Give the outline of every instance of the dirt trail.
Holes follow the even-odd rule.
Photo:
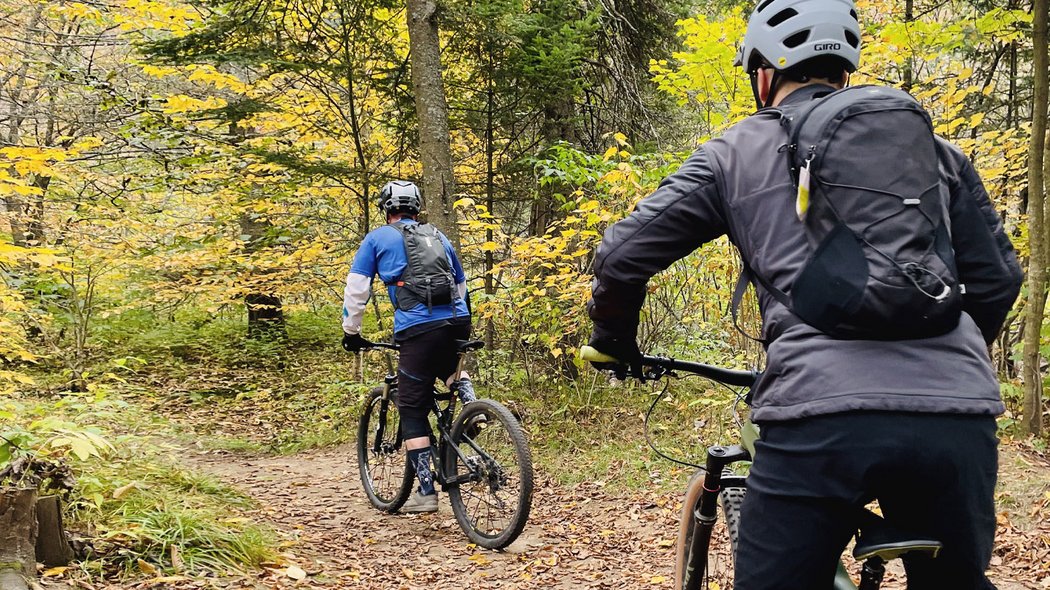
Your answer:
[[[522,536],[503,553],[471,546],[457,524],[443,495],[440,511],[434,515],[384,515],[372,509],[359,485],[354,447],[347,445],[282,457],[248,457],[226,453],[196,454],[196,467],[215,475],[258,500],[260,508],[248,516],[273,523],[281,532],[295,537],[288,559],[311,575],[297,587],[394,589],[401,588],[609,588],[670,586],[673,535],[677,507],[673,497],[610,498],[597,487],[580,487],[570,492],[543,481],[537,487],[529,524]],[[281,580],[282,573],[273,572],[270,583],[293,585],[294,579]]]
[[[616,497],[593,485],[567,489],[541,479],[536,491],[530,521],[522,537],[502,553],[469,545],[445,501],[436,515],[384,515],[371,508],[359,485],[354,447],[346,445],[285,456],[249,456],[225,452],[193,453],[195,466],[220,478],[256,499],[260,507],[248,516],[271,524],[289,538],[285,558],[309,574],[304,580],[295,580],[276,567],[253,579],[241,579],[239,584],[216,582],[221,587],[410,589],[617,588],[669,588],[678,509],[678,494]],[[990,576],[1001,590],[1044,589],[1050,587],[1050,525],[1038,516],[1050,501],[1050,496],[1037,491],[1028,497],[1042,500],[1041,507],[1024,506],[1036,519],[1034,527],[1016,528],[1003,512]],[[725,543],[716,548],[714,588],[727,588],[729,560]],[[1025,461],[1022,469],[1006,476],[1021,479],[1026,475],[1046,482],[1050,465]],[[892,572],[883,588],[890,590],[904,587]],[[1024,457],[1011,449],[1006,466]]]

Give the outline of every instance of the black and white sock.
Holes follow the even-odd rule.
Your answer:
[[[436,493],[430,462],[431,456],[431,447],[409,450],[407,454],[409,462],[415,467],[417,478],[420,484],[419,491],[422,495],[431,495]]]
[[[468,403],[478,400],[477,396],[474,390],[473,385],[470,379],[464,377],[454,382],[454,385],[458,393],[460,400],[464,403]]]

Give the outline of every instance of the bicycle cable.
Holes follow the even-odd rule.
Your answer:
[[[650,432],[649,423],[656,406],[666,396],[670,382],[665,381],[663,387],[650,406],[645,416],[643,429],[647,444],[660,457],[673,463],[687,467],[695,468],[703,471],[707,470],[704,466],[671,457],[663,452],[656,446],[651,437]],[[740,392],[725,384],[712,379],[707,380],[711,382],[719,385],[725,388],[733,394],[734,398],[734,419],[739,425],[739,419],[736,415],[735,409],[744,397]],[[689,375],[677,378],[684,378],[692,376],[701,377],[697,375]]]

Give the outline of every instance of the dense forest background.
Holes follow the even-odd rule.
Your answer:
[[[192,472],[171,471],[156,450],[172,439],[278,453],[349,439],[359,398],[388,366],[378,354],[357,359],[339,349],[342,285],[360,238],[383,222],[375,206],[379,186],[398,177],[423,185],[427,216],[456,241],[471,281],[476,333],[489,344],[476,364],[482,393],[517,403],[536,444],[553,464],[568,448],[543,442],[549,433],[616,432],[629,398],[576,359],[591,330],[584,310],[594,249],[606,225],[624,216],[696,147],[754,109],[748,78],[731,64],[751,3],[732,0],[407,0],[250,0],[187,2],[163,0],[0,0],[0,468],[30,457],[71,465],[77,481],[67,486],[68,516],[100,541],[101,571],[126,571],[144,556],[167,569],[196,558],[199,566],[265,561],[267,543],[239,524],[202,532],[259,547],[260,553],[194,551],[166,537],[158,521],[176,508],[159,500],[177,492],[193,496],[184,509],[205,523],[219,520],[229,499],[194,482]],[[860,0],[864,57],[853,82],[902,86],[927,106],[939,133],[961,146],[976,165],[1029,274],[1028,285],[992,351],[1009,411],[1000,420],[1003,435],[1044,450],[1047,404],[1042,396],[1050,332],[1045,316],[1047,251],[1046,0]],[[642,318],[642,349],[736,367],[761,367],[761,349],[734,330],[727,307],[740,266],[725,239],[707,245],[654,279]],[[695,387],[674,406],[682,416],[716,416],[732,404],[732,396]],[[614,450],[558,475],[581,482],[612,469],[651,471],[649,460],[633,466]],[[378,284],[364,334],[373,339],[389,338],[392,312]],[[211,412],[243,425],[239,438],[215,442],[223,427]],[[743,322],[756,332],[757,311],[750,301]],[[605,442],[636,450],[634,439]],[[720,420],[705,420],[696,429],[717,429]]]

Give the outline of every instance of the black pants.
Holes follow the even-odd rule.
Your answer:
[[[406,437],[425,436],[430,432],[428,416],[433,404],[434,379],[446,380],[456,370],[458,361],[458,350],[454,340],[468,339],[471,327],[468,323],[442,326],[399,341],[400,347],[398,369],[398,409],[403,419]]]
[[[987,416],[862,412],[763,424],[742,510],[739,546],[735,570],[735,590],[830,590],[837,562],[858,525],[857,508],[876,498],[887,521],[900,529],[940,540],[945,546],[937,559],[905,560],[909,589],[994,590],[984,573],[990,561],[996,524],[993,494],[997,473],[997,442],[995,418]]]

